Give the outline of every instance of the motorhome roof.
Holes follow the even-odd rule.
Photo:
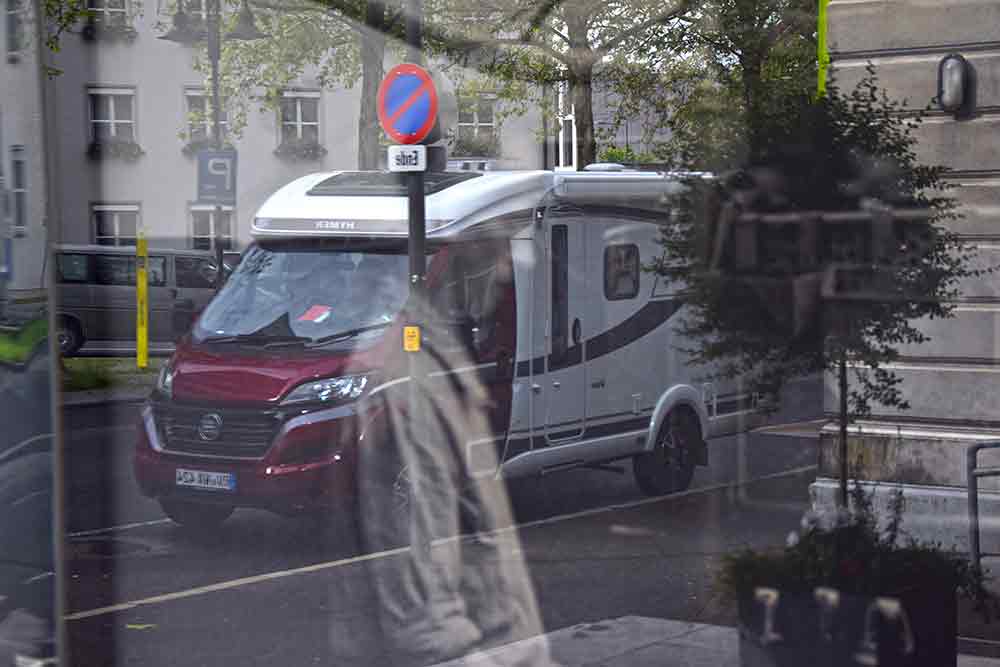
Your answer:
[[[454,172],[426,175],[426,211],[428,237],[452,236],[466,231],[484,221],[502,219],[506,216],[527,221],[527,214],[545,201],[562,200],[583,203],[600,202],[645,208],[658,207],[664,196],[680,185],[678,179],[668,174],[648,172],[603,172],[500,171],[475,174]],[[408,208],[406,191],[397,175],[386,172],[324,172],[303,177],[279,189],[260,208],[253,222],[252,232],[255,237],[324,236],[406,236]]]

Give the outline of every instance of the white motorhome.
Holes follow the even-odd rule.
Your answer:
[[[491,433],[466,443],[473,461],[476,446],[489,446],[486,474],[521,477],[633,458],[638,485],[649,495],[686,489],[696,465],[708,463],[705,439],[750,425],[754,415],[750,398],[732,387],[701,381],[707,369],[688,366],[673,331],[683,312],[680,289],[644,267],[664,253],[658,234],[669,213],[669,196],[683,186],[677,177],[653,172],[427,173],[426,200],[429,299],[461,311],[468,320],[473,364],[492,396]],[[181,522],[207,521],[198,503],[215,504],[221,519],[235,506],[254,505],[280,511],[328,502],[346,475],[332,472],[353,458],[348,444],[329,445],[331,430],[318,430],[317,424],[357,418],[356,406],[394,384],[380,368],[401,345],[401,315],[408,290],[406,187],[399,175],[379,172],[341,172],[307,175],[280,189],[261,207],[253,223],[254,239],[238,268],[177,351],[144,415],[146,428],[136,451],[136,472],[143,490]],[[339,432],[364,433],[365,425]]]

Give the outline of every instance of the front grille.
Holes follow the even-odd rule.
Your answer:
[[[166,451],[179,453],[226,458],[259,459],[266,454],[282,422],[282,414],[273,410],[243,410],[185,406],[173,404],[154,405],[154,417]],[[199,423],[205,416],[211,414],[218,415],[222,421],[217,440],[207,440],[199,435]]]

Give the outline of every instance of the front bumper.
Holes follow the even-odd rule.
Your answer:
[[[185,499],[197,502],[261,508],[283,513],[295,513],[344,505],[355,496],[354,472],[355,468],[358,416],[352,406],[338,406],[292,417],[283,423],[263,457],[251,460],[218,456],[205,456],[171,450],[155,418],[152,404],[147,404],[142,411],[134,457],[134,474],[141,492],[148,497]],[[207,491],[177,486],[176,473],[178,468],[201,471],[234,474],[236,481],[234,491],[213,490]]]

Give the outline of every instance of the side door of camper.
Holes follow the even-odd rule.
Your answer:
[[[545,440],[550,445],[574,440],[583,436],[587,418],[587,394],[586,337],[588,333],[587,313],[588,293],[587,248],[585,229],[579,216],[558,215],[545,218],[546,254],[543,270],[546,278],[543,284],[546,319],[545,334],[547,339],[544,376],[535,378],[535,383],[544,398]]]

